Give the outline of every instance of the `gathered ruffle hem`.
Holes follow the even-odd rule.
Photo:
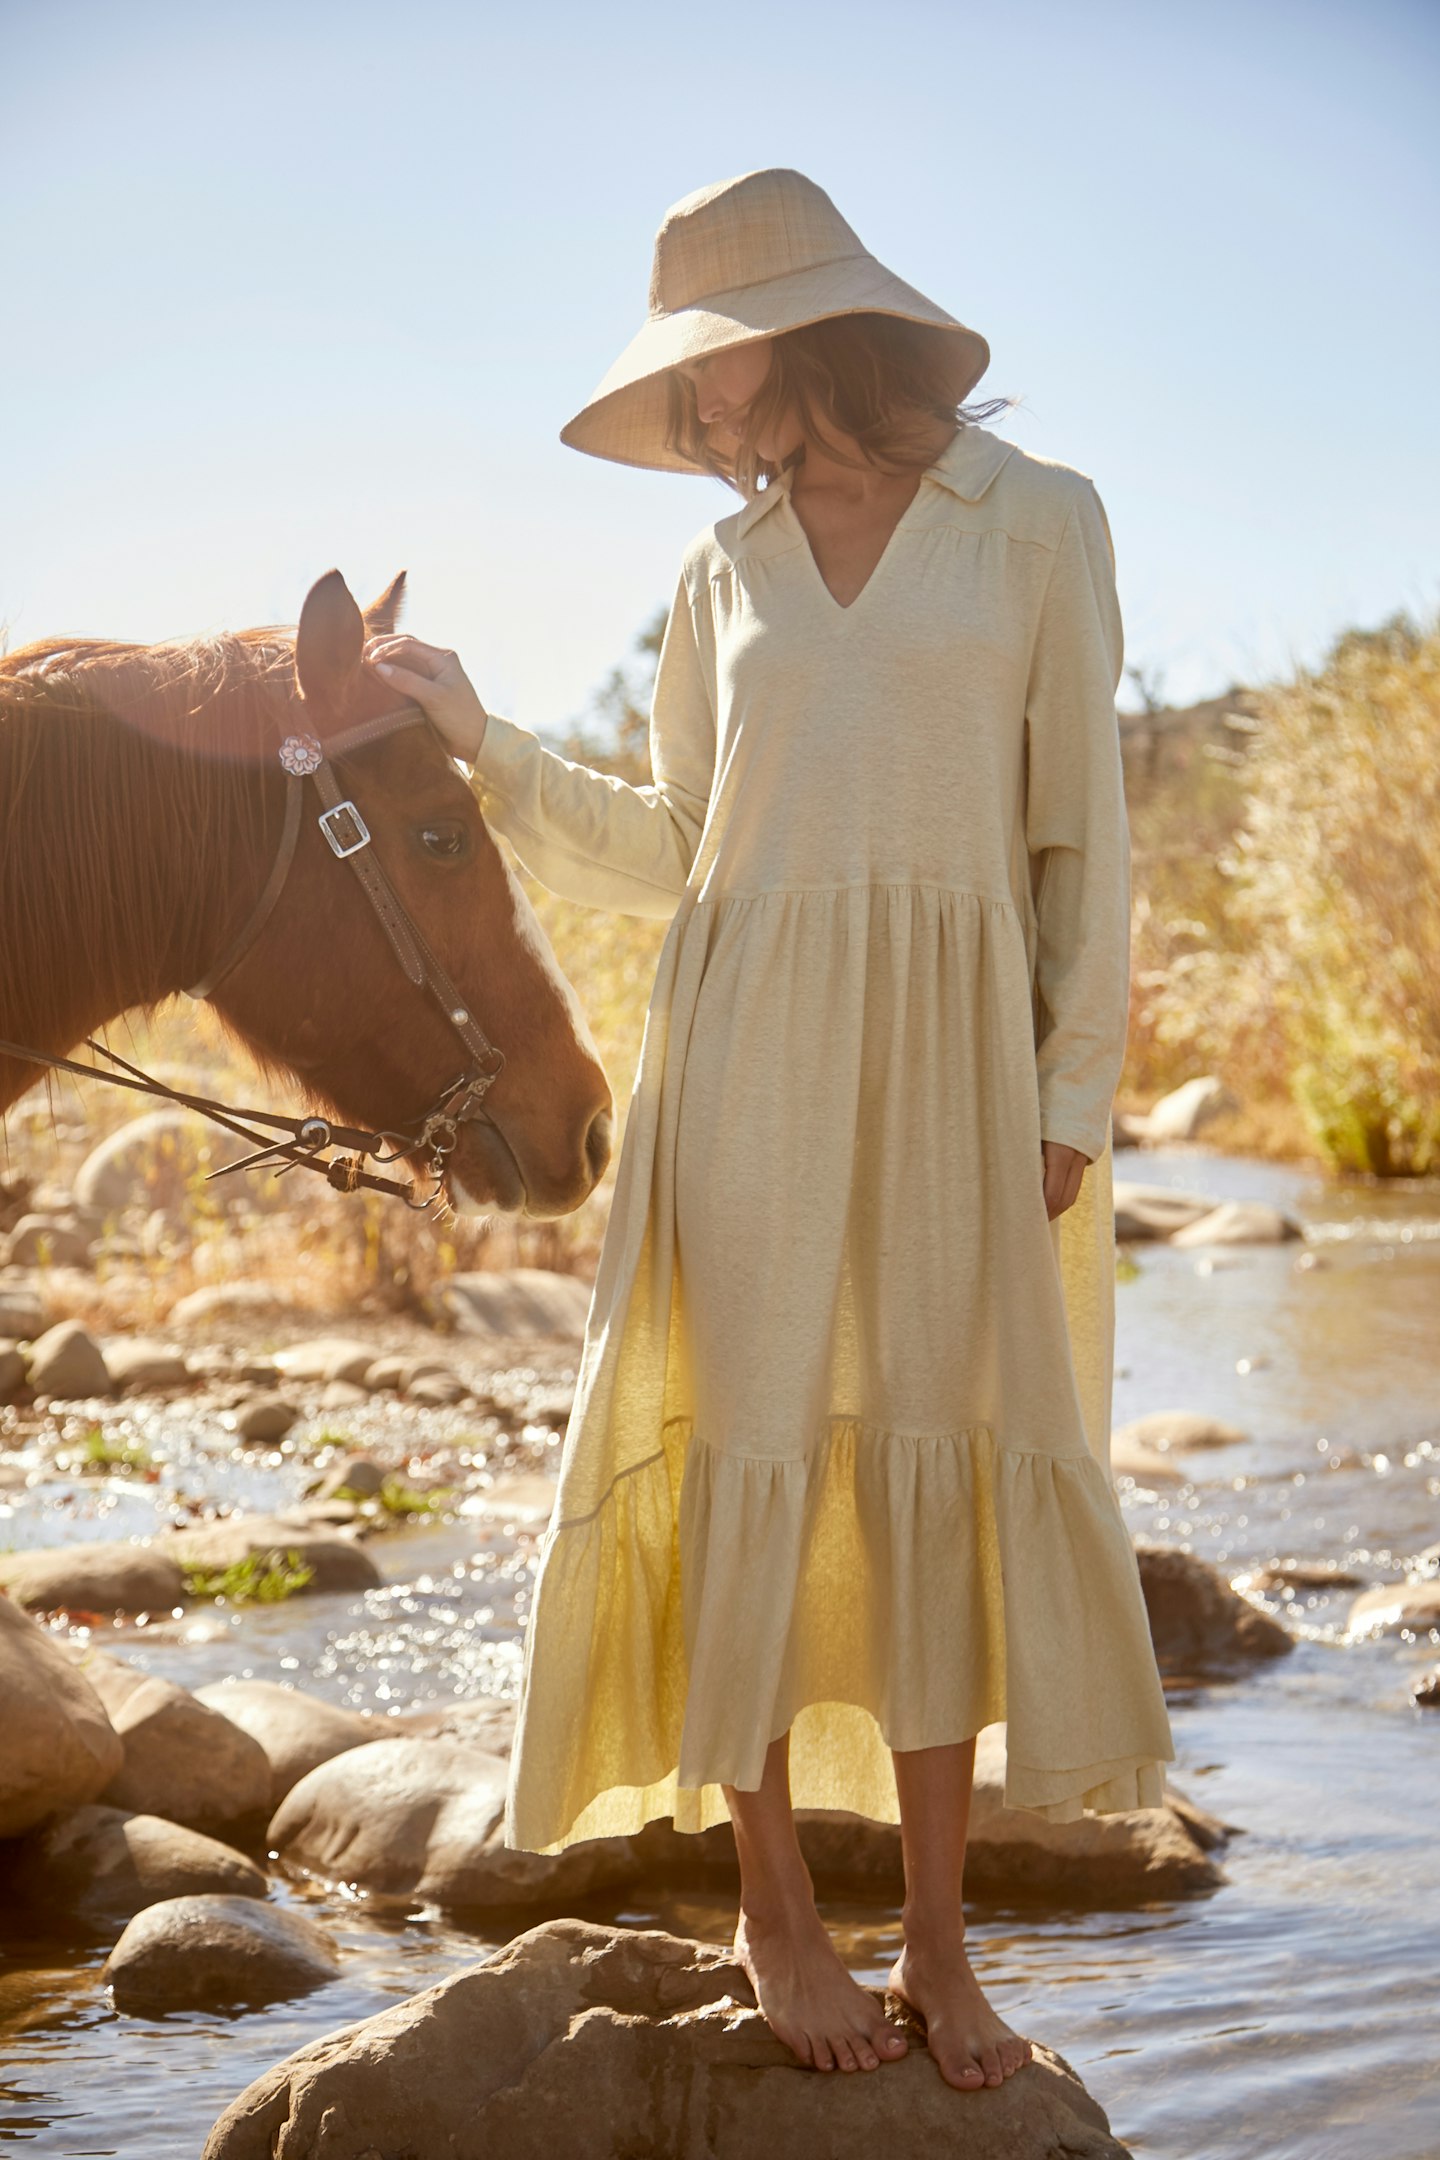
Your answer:
[[[1132,1545],[1106,1471],[1092,1454],[1001,1444],[987,1425],[929,1436],[883,1430],[856,1418],[831,1417],[806,1458],[768,1459],[712,1449],[684,1417],[666,1422],[662,1452],[624,1473],[585,1518],[554,1522],[545,1539],[537,1595],[546,1606],[546,1688],[523,1704],[523,1774],[507,1796],[506,1841],[550,1853],[580,1839],[634,1833],[659,1816],[690,1832],[729,1819],[722,1786],[757,1789],[769,1743],[789,1731],[791,1795],[796,1807],[845,1808],[884,1822],[900,1820],[891,1752],[959,1742],[1004,1719],[1007,1729],[1006,1803],[1056,1822],[1161,1805],[1172,1746]]]

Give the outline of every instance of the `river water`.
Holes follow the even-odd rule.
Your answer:
[[[1069,2059],[1134,2153],[1156,2160],[1440,2160],[1437,1802],[1440,1798],[1440,1712],[1412,1704],[1411,1681],[1440,1657],[1436,1638],[1347,1636],[1351,1589],[1270,1600],[1298,1636],[1295,1652],[1239,1679],[1173,1688],[1174,1783],[1233,1826],[1224,1884],[1207,1896],[1116,1913],[969,1905],[974,1961],[1004,2016]],[[1274,1202],[1301,1218],[1305,1241],[1230,1249],[1129,1248],[1117,1297],[1116,1424],[1153,1409],[1194,1408],[1243,1428],[1244,1442],[1186,1457],[1187,1481],[1120,1490],[1135,1533],[1188,1545],[1232,1574],[1277,1559],[1341,1561],[1365,1582],[1396,1580],[1440,1535],[1440,1187],[1332,1186],[1306,1173],[1207,1156],[1121,1155],[1116,1177]],[[378,1914],[352,1894],[281,1882],[274,1894],[324,1918],[342,1952],[341,1978],[308,1999],[241,2016],[117,2017],[97,1979],[107,1943],[84,1934],[0,1937],[0,2152],[62,2160],[193,2160],[214,2117],[254,2076],[299,2045],[442,1979],[503,1941],[425,1909]],[[535,1539],[461,1519],[372,1545],[389,1579],[377,1592],[195,1617],[106,1643],[142,1666],[194,1687],[233,1672],[286,1681],[352,1706],[393,1710],[515,1690]],[[232,1497],[263,1507],[297,1490],[295,1469],[279,1456],[221,1473],[177,1406],[155,1416],[141,1434],[178,1483],[232,1481]],[[5,1526],[15,1544],[138,1531],[154,1502],[116,1482],[76,1511],[69,1488],[41,1489]],[[895,1907],[828,1901],[823,1910],[856,1974],[879,1984],[899,1944]],[[592,1903],[590,1917],[728,1940],[735,1912],[723,1895],[702,1893],[639,1906]],[[380,1406],[347,1421],[357,1440],[384,1436]]]

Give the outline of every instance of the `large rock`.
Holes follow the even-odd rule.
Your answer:
[[[144,1390],[169,1388],[184,1385],[189,1375],[184,1355],[167,1345],[143,1338],[118,1337],[105,1344],[104,1359],[112,1382],[117,1389],[139,1392]]]
[[[28,1386],[28,1373],[25,1359],[16,1340],[0,1337],[0,1402],[12,1401]]]
[[[259,1318],[272,1319],[277,1313],[290,1309],[291,1299],[283,1287],[237,1277],[224,1282],[200,1287],[179,1299],[169,1314],[172,1324],[184,1327],[201,1325],[216,1319]]]
[[[1144,1119],[1144,1136],[1151,1145],[1194,1139],[1206,1123],[1218,1115],[1238,1108],[1237,1100],[1216,1076],[1195,1077],[1157,1100]]]
[[[408,1716],[400,1736],[341,1754],[297,1784],[270,1824],[267,1845],[323,1878],[454,1907],[548,1902],[631,1881],[655,1888],[735,1880],[734,1834],[726,1823],[694,1835],[657,1820],[633,1837],[582,1842],[553,1857],[516,1851],[501,1843],[504,1773],[514,1706],[479,1702]],[[979,1895],[1058,1897],[1069,1903],[1118,1906],[1209,1890],[1226,1879],[1212,1854],[1232,1828],[1171,1791],[1166,1806],[1058,1824],[1004,1805],[1004,1727],[983,1732],[977,1748],[966,1883]],[[838,1888],[902,1896],[903,1868],[899,1828],[842,1811],[799,1810],[796,1817],[801,1846],[813,1875]]]
[[[184,1601],[184,1578],[175,1558],[155,1545],[117,1540],[0,1554],[0,1585],[17,1603],[30,1611],[110,1614],[169,1613]]]
[[[0,1597],[0,1838],[15,1837],[53,1813],[95,1799],[122,1764],[123,1747],[95,1690],[56,1640],[6,1596]]]
[[[1154,1647],[1160,1663],[1188,1672],[1222,1669],[1238,1662],[1284,1654],[1293,1648],[1295,1640],[1283,1624],[1242,1597],[1216,1567],[1183,1548],[1136,1540],[1135,1549]]]
[[[1399,1630],[1422,1631],[1440,1628],[1440,1578],[1411,1578],[1403,1583],[1376,1586],[1364,1592],[1352,1602],[1347,1619],[1347,1632],[1351,1637]]]
[[[273,1361],[285,1377],[293,1382],[310,1383],[341,1381],[362,1387],[376,1356],[374,1345],[343,1338],[321,1338],[296,1344],[276,1352]]]
[[[258,1445],[273,1445],[282,1440],[302,1415],[297,1407],[277,1392],[267,1391],[248,1397],[226,1416],[225,1421],[243,1443]]]
[[[261,1745],[249,1734],[183,1688],[92,1650],[76,1652],[83,1673],[91,1682],[124,1746],[124,1758],[102,1796],[110,1805],[138,1813],[157,1815],[193,1828],[220,1829],[266,1817],[271,1805],[271,1774],[269,1761]]]
[[[252,1557],[282,1559],[292,1551],[314,1572],[304,1588],[309,1593],[363,1590],[378,1586],[383,1579],[373,1559],[351,1538],[338,1531],[316,1526],[307,1528],[277,1516],[237,1515],[210,1524],[166,1534],[164,1549],[184,1567],[193,1566],[218,1571]]]
[[[31,1341],[43,1332],[45,1325],[45,1310],[43,1301],[37,1292],[18,1283],[8,1282],[0,1284],[0,1336],[10,1340]]]
[[[1102,2110],[1063,2059],[1036,2041],[1033,2059],[996,2087],[966,2093],[949,2086],[917,2037],[904,2056],[871,2072],[825,2074],[802,2068],[760,2016],[748,1981],[727,1950],[649,1930],[626,1931],[565,1919],[529,1930],[493,1957],[396,2006],[314,2041],[253,2083],[222,2115],[204,2149],[203,2160],[272,2160],[277,2153],[355,2160],[367,2155],[503,2155],[505,2160],[578,2160],[602,2154],[735,2160],[776,2153],[790,2160],[898,2160],[950,2153],[983,2160],[1126,2160]]]
[[[33,1343],[29,1361],[29,1378],[32,1389],[39,1394],[71,1399],[112,1393],[112,1381],[100,1346],[78,1322],[69,1319],[49,1329]]]
[[[1212,1245],[1269,1244],[1303,1238],[1303,1226],[1296,1218],[1264,1202],[1256,1200],[1230,1200],[1220,1204],[1208,1214],[1175,1231],[1169,1241],[1174,1247],[1187,1248]]]
[[[1167,1240],[1181,1227],[1213,1212],[1218,1204],[1215,1196],[1116,1179],[1113,1190],[1116,1239],[1129,1241]]]
[[[191,1112],[171,1107],[128,1120],[103,1140],[88,1154],[75,1179],[76,1200],[107,1215],[130,1207],[180,1209],[209,1172],[236,1159],[249,1148],[249,1143]]]
[[[86,1267],[90,1256],[91,1236],[77,1224],[41,1214],[26,1214],[15,1224],[6,1241],[6,1260],[11,1265],[34,1267]]]
[[[294,1786],[271,1820],[266,1844],[283,1857],[333,1881],[355,1884],[373,1893],[433,1902],[451,1908],[518,1905],[577,1896],[631,1878],[637,1871],[630,1840],[619,1838],[588,1841],[551,1856],[517,1851],[502,1842],[506,1763],[463,1739],[398,1736],[348,1750],[318,1766]]]
[[[1152,1412],[1135,1419],[1116,1429],[1112,1436],[1112,1444],[1168,1452],[1185,1452],[1233,1445],[1245,1442],[1250,1437],[1243,1429],[1196,1412],[1177,1409]]]
[[[507,1338],[558,1338],[578,1342],[583,1336],[592,1287],[584,1278],[542,1269],[521,1268],[495,1273],[462,1273],[447,1278],[431,1296],[435,1316],[462,1334]]]
[[[62,1913],[97,1921],[126,1918],[159,1900],[192,1893],[216,1892],[263,1899],[269,1888],[263,1871],[241,1853],[211,1837],[160,1818],[95,1803],[60,1814],[0,1849],[0,1870],[7,1902],[24,1902],[50,1919]]]
[[[273,1810],[302,1778],[340,1753],[390,1737],[398,1722],[373,1714],[349,1710],[310,1696],[295,1688],[266,1681],[230,1679],[196,1690],[197,1700],[241,1728],[263,1749],[270,1768],[270,1804]]]
[[[195,2008],[258,2006],[304,1994],[336,1977],[339,1955],[322,1929],[310,1918],[247,1898],[213,1893],[178,1897],[150,1905],[130,1920],[102,1969],[102,1980],[110,1987],[116,2008],[125,2014],[140,2015]]]

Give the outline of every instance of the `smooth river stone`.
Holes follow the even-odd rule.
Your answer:
[[[299,1780],[323,1763],[348,1750],[386,1738],[396,1721],[366,1712],[353,1711],[305,1694],[300,1690],[272,1682],[230,1679],[197,1689],[196,1699],[243,1730],[263,1749],[270,1768],[270,1808],[275,1809]]]
[[[383,1578],[374,1560],[353,1538],[318,1528],[306,1528],[278,1516],[231,1516],[199,1527],[167,1533],[163,1549],[180,1563],[219,1571],[253,1556],[284,1556],[293,1551],[315,1571],[303,1590],[307,1593],[363,1590],[378,1586]]]
[[[1285,1654],[1295,1646],[1290,1630],[1235,1591],[1218,1568],[1184,1548],[1135,1540],[1135,1549],[1155,1653],[1163,1663],[1189,1670],[1224,1668],[1245,1661]]]
[[[488,1960],[372,2017],[312,2042],[254,2082],[221,2116],[204,2147],[203,2160],[273,2160],[273,2155],[503,2155],[505,2160],[559,2160],[569,2154],[704,2155],[706,2160],[752,2160],[761,2153],[816,2160],[855,2160],[962,2152],[969,2160],[1128,2160],[1103,2111],[1065,2060],[1035,2039],[1033,2059],[996,2087],[965,2093],[947,2085],[917,2034],[903,2057],[867,2074],[800,2073],[796,2058],[760,2016],[749,1981],[725,1949],[652,1930],[620,1930],[568,1918],[530,1929]]]
[[[124,1750],[96,1691],[59,1642],[6,1595],[0,1597],[0,1838],[15,1837],[54,1812],[96,1799],[122,1764]]]
[[[1347,1632],[1353,1635],[1403,1630],[1421,1632],[1440,1628],[1440,1579],[1430,1577],[1397,1584],[1376,1586],[1363,1592],[1351,1605],[1347,1621]]]
[[[142,1673],[121,1661],[93,1651],[79,1653],[82,1671],[91,1682],[124,1746],[124,1759],[102,1796],[111,1806],[160,1816],[193,1828],[217,1830],[267,1817],[271,1802],[271,1768],[263,1748],[250,1734],[173,1682]]]
[[[269,1887],[263,1871],[244,1855],[214,1838],[158,1817],[92,1803],[60,1815],[0,1849],[7,1898],[20,1898],[50,1916],[65,1912],[93,1920],[125,1919],[160,1899],[198,1892],[220,1892],[263,1900]]]
[[[0,1554],[0,1586],[20,1605],[33,1612],[168,1613],[184,1602],[184,1578],[174,1558],[156,1545],[116,1540]]]
[[[321,1927],[308,1917],[248,1898],[213,1893],[175,1897],[148,1906],[129,1921],[101,1971],[118,2010],[134,2016],[192,2008],[259,2006],[307,1993],[337,1977],[339,1955]]]

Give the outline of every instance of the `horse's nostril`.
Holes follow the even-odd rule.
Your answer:
[[[610,1109],[602,1109],[592,1121],[586,1135],[585,1152],[597,1182],[606,1169],[612,1152],[613,1120]]]

